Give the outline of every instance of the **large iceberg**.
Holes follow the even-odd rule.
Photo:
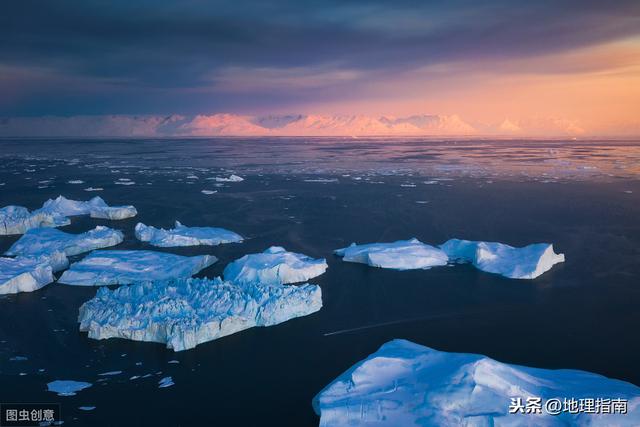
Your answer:
[[[122,206],[114,206],[100,207],[92,208],[90,212],[90,217],[98,219],[121,220],[134,217],[137,215],[137,211],[135,207],[131,205],[124,205]]]
[[[98,249],[116,245],[122,242],[124,237],[121,231],[102,226],[98,226],[92,230],[78,234],[73,234],[50,228],[38,228],[27,231],[20,239],[13,244],[5,254],[7,255],[26,256],[30,256],[49,253],[57,251],[63,252],[68,256],[76,255]]]
[[[9,235],[22,234],[31,229],[41,227],[55,227],[64,226],[70,224],[69,219],[63,215],[55,212],[51,212],[40,209],[30,212],[26,207],[10,205],[0,209],[0,235]]]
[[[94,218],[117,220],[129,218],[137,215],[136,208],[130,205],[120,206],[110,206],[101,198],[97,196],[87,201],[79,201],[68,199],[60,195],[55,199],[49,199],[43,205],[42,211],[53,212],[66,216],[89,215]]]
[[[65,269],[68,265],[68,260],[63,252],[54,252],[47,254],[42,254],[38,256],[8,258],[0,257],[0,294],[13,294],[23,292],[31,292],[41,288],[55,280],[53,273]]]
[[[632,384],[583,371],[573,370],[552,370],[526,367],[502,363],[481,355],[442,352],[404,340],[394,340],[385,344],[377,351],[342,374],[313,399],[313,407],[320,416],[320,427],[393,426],[586,426],[640,426],[640,388]],[[628,404],[628,414],[615,413],[616,403],[624,401]],[[561,410],[552,416],[554,409],[559,401]],[[622,412],[624,403],[618,403],[618,412]],[[607,403],[611,413],[604,413]],[[603,407],[596,414],[596,405]]]
[[[165,280],[177,278],[188,278],[217,261],[217,257],[210,255],[204,255],[189,257],[153,251],[133,250],[99,250],[91,253],[80,261],[72,264],[69,270],[65,271],[57,282],[70,285],[87,286],[122,285],[155,280]]]
[[[353,243],[348,247],[340,249],[334,251],[335,254],[342,257],[344,261],[367,264],[376,267],[400,270],[421,269],[428,269],[435,266],[442,266],[447,264],[448,260],[447,254],[438,248],[423,243],[414,238],[406,241],[398,241],[391,243],[377,243],[358,245]]]
[[[164,247],[207,245],[213,246],[225,243],[242,242],[244,238],[236,233],[222,228],[210,227],[187,227],[176,220],[174,229],[167,230],[139,223],[135,227],[135,235],[140,241],[147,242],[154,246]]]
[[[564,254],[555,254],[552,244],[543,243],[533,244],[520,248],[516,248],[505,244],[494,242],[472,241],[456,239],[452,239],[439,246],[453,261],[470,262],[480,270],[501,275],[509,278],[520,279],[534,279],[550,269],[554,265],[565,261]]]
[[[193,348],[199,344],[216,339],[256,326],[270,326],[313,313],[322,308],[321,288],[315,285],[288,286],[257,284],[242,286],[216,278],[212,279],[179,279],[170,281],[141,283],[112,290],[105,288],[99,289],[95,297],[82,305],[79,312],[80,331],[88,331],[89,338],[104,339],[115,337],[141,341],[165,343],[167,347],[177,351]]]
[[[324,273],[328,267],[325,259],[314,259],[305,255],[286,251],[283,247],[273,246],[261,253],[246,255],[228,264],[223,271],[223,275],[226,280],[239,284],[261,283],[266,284],[285,284],[303,282],[320,275]]]

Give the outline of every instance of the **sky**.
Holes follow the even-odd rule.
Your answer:
[[[7,0],[0,15],[0,117],[40,116],[208,114],[223,113],[262,115],[283,113],[400,116],[419,114],[457,115],[469,123],[522,127],[534,123],[564,123],[591,134],[628,134],[640,130],[640,3],[636,1],[517,1],[503,0],[471,1],[357,0],[279,1],[127,0]]]

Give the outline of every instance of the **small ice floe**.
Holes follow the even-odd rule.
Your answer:
[[[304,179],[303,182],[314,183],[336,183],[340,181],[336,178],[317,178],[315,179]]]
[[[521,279],[534,279],[552,268],[552,266],[565,261],[564,254],[555,254],[552,244],[544,243],[533,244],[523,247],[517,248],[501,243],[494,242],[472,241],[456,239],[451,239],[439,246],[452,261],[469,262],[482,271],[498,274],[508,278]]]
[[[430,185],[434,185],[439,183],[439,181],[435,180],[430,180],[426,181],[423,181],[423,184]]]
[[[199,177],[195,175],[190,175],[185,178],[187,179],[195,180],[199,179]]]
[[[103,191],[104,189],[100,187],[88,187],[84,189],[84,191],[91,192]]]
[[[401,187],[412,188],[416,187],[416,184],[406,183],[404,184],[400,184]]]
[[[83,411],[91,411],[97,408],[95,407],[97,406],[81,406],[77,408]]]
[[[27,361],[28,359],[27,357],[23,356],[15,356],[8,359],[11,361]]]
[[[177,360],[171,360],[166,363],[173,364],[177,364],[181,363]]]
[[[122,374],[122,371],[118,370],[119,371],[110,371],[98,374],[98,376],[114,376]]]
[[[82,382],[70,380],[57,380],[47,384],[48,391],[57,393],[60,396],[73,396],[78,392],[92,386],[92,384],[87,382]]]
[[[241,177],[233,174],[228,177],[216,177],[213,179],[217,182],[239,182],[244,181],[244,178]]]
[[[335,250],[334,254],[343,257],[343,261],[367,264],[371,266],[376,267],[399,270],[426,269],[437,266],[443,266],[447,264],[448,260],[447,254],[440,249],[423,243],[416,238],[404,241],[398,241],[391,243],[377,243],[357,245],[353,243],[348,247]]]
[[[293,286],[254,284],[243,286],[216,278],[212,279],[182,279],[141,283],[112,290],[105,287],[99,289],[95,297],[82,305],[79,312],[80,331],[88,331],[88,337],[94,339],[123,338],[138,341],[165,343],[168,348],[178,351],[190,349],[202,343],[213,340],[253,327],[275,325],[297,317],[308,315],[322,309],[322,300],[320,287],[308,284]]]
[[[632,194],[634,192],[631,190],[624,190],[624,193],[628,194]]]
[[[632,384],[584,371],[564,369],[542,369],[502,363],[482,355],[439,351],[404,340],[393,340],[385,344],[377,351],[345,371],[314,397],[312,404],[315,411],[320,417],[320,425],[324,427],[407,426],[514,426],[525,425],[548,426],[640,426],[640,388]],[[588,413],[563,409],[563,402],[606,401],[611,404],[614,400],[627,403],[624,413],[620,410],[607,413]],[[537,414],[525,413],[532,399],[537,399],[541,409]],[[544,408],[555,408],[553,413]]]
[[[63,252],[68,256],[76,255],[98,249],[117,245],[123,241],[124,236],[121,231],[102,226],[97,227],[85,233],[75,234],[68,233],[52,228],[38,228],[27,231],[20,239],[13,244],[5,254],[13,256],[35,256],[54,252],[58,251]]]
[[[7,294],[13,294],[23,292],[31,292],[39,289],[56,280],[52,273],[62,270],[68,266],[68,262],[67,258],[63,252],[54,252],[47,254],[43,254],[36,256],[9,258],[0,257],[0,295]]]
[[[139,223],[135,227],[135,235],[138,240],[149,243],[154,246],[163,247],[193,246],[202,245],[206,245],[213,246],[226,243],[243,242],[243,237],[236,233],[222,228],[212,227],[187,227],[176,220],[175,228],[167,230]]]
[[[65,216],[56,212],[52,212],[41,209],[30,212],[26,207],[10,205],[0,209],[0,235],[12,235],[25,233],[27,230],[40,227],[58,227],[70,224],[70,220]]]
[[[210,195],[214,194],[218,192],[217,190],[208,190],[204,189],[200,191],[202,192],[201,193],[206,195]]]
[[[129,179],[124,179],[122,178],[117,181],[114,182],[114,184],[118,185],[122,185],[127,186],[133,185],[137,184],[133,181]]]
[[[251,283],[274,284],[285,284],[303,282],[323,274],[328,267],[325,259],[314,259],[306,255],[290,252],[281,247],[273,246],[260,253],[246,255],[228,264],[225,268],[223,273],[224,279],[241,285]]]
[[[72,264],[69,270],[65,271],[57,282],[70,285],[86,286],[122,285],[146,281],[163,280],[178,278],[187,278],[216,262],[217,258],[211,255],[204,255],[189,257],[160,252],[139,250],[98,250],[91,253],[80,261]]]
[[[69,184],[75,184],[75,185],[79,184],[83,184],[85,182],[82,180],[70,180],[66,182]]]
[[[158,388],[164,388],[169,387],[174,385],[174,383],[171,376],[169,376],[162,378],[158,383]]]
[[[428,204],[429,202],[430,201],[418,200],[416,201],[415,202],[415,203],[420,204]]]

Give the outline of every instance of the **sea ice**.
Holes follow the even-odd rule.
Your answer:
[[[82,305],[79,312],[80,331],[88,331],[89,338],[104,339],[116,337],[140,341],[165,343],[167,347],[179,351],[193,348],[202,343],[220,338],[252,327],[275,325],[297,317],[305,316],[320,310],[322,303],[320,286],[312,285],[288,286],[261,284],[250,284],[243,286],[216,278],[212,279],[182,279],[141,283],[112,290],[105,288],[99,289],[95,297]]]
[[[339,376],[313,399],[314,410],[320,414],[320,427],[393,426],[517,426],[523,425],[548,426],[640,426],[640,388],[632,384],[583,371],[562,369],[558,370],[540,369],[502,363],[481,355],[442,352],[404,340],[393,340],[383,345],[380,349]],[[543,407],[550,399],[558,399],[561,405],[563,400],[600,399],[628,399],[628,414],[615,414],[560,411],[558,415],[550,415]],[[526,407],[528,398],[541,398],[542,409],[539,414],[510,413],[510,404],[519,399]]]
[[[222,228],[210,227],[187,227],[176,220],[174,229],[167,230],[139,223],[135,227],[135,237],[141,241],[148,242],[153,246],[164,247],[191,246],[204,245],[214,246],[225,243],[243,242],[243,237],[231,231]]]
[[[6,235],[23,234],[29,229],[41,227],[55,227],[64,226],[70,224],[69,219],[59,213],[46,211],[42,209],[35,210],[31,213],[26,207],[10,205],[0,209],[0,235]]]
[[[302,282],[323,274],[328,267],[325,259],[314,259],[305,255],[286,251],[283,247],[273,246],[261,253],[246,255],[230,263],[225,267],[223,275],[226,280],[239,284],[259,283],[266,284],[284,284]]]
[[[353,243],[348,247],[340,249],[334,251],[335,254],[342,257],[344,261],[367,264],[376,267],[400,270],[421,269],[428,269],[435,266],[442,266],[447,264],[448,260],[447,254],[438,248],[425,244],[414,238],[406,241],[398,241],[391,243],[377,243],[358,245]]]
[[[48,391],[57,393],[60,396],[73,396],[77,392],[92,386],[92,384],[87,382],[82,382],[70,380],[57,380],[47,384],[48,388]]]
[[[31,292],[41,288],[55,280],[53,273],[62,270],[68,266],[68,260],[63,252],[55,252],[47,254],[42,254],[38,256],[9,258],[0,258],[0,294],[13,294],[21,292]]]
[[[121,231],[102,226],[97,227],[85,233],[75,234],[68,233],[52,228],[38,228],[27,231],[20,239],[13,244],[5,254],[16,256],[32,256],[50,253],[57,251],[64,252],[68,257],[97,249],[116,245],[122,242],[124,237]]]
[[[244,181],[244,178],[241,177],[233,174],[228,177],[215,177],[214,181],[215,180],[217,182],[239,182]]]
[[[91,253],[80,261],[72,264],[69,270],[65,271],[57,282],[70,285],[87,286],[121,285],[153,280],[163,280],[189,277],[217,261],[217,257],[210,255],[204,255],[188,257],[154,251],[132,250],[99,250]]]
[[[520,279],[534,279],[550,269],[554,265],[565,261],[564,254],[555,254],[552,244],[543,243],[533,244],[521,248],[517,248],[501,243],[452,239],[439,246],[453,261],[470,262],[480,270],[501,275],[509,278]]]

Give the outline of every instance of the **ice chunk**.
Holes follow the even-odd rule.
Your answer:
[[[168,376],[163,378],[158,382],[158,388],[164,388],[169,387],[175,385],[171,376]]]
[[[135,235],[140,241],[147,242],[154,246],[165,247],[208,245],[213,246],[225,243],[242,242],[243,237],[231,231],[222,228],[208,227],[186,227],[176,220],[174,229],[167,230],[146,225],[142,223],[138,223],[135,228]]]
[[[48,388],[48,391],[57,393],[60,396],[73,396],[77,392],[92,386],[92,384],[87,382],[82,382],[70,380],[57,380],[47,384]]]
[[[0,209],[0,235],[7,235],[22,234],[31,229],[41,227],[57,227],[70,224],[69,219],[58,213],[45,211],[41,209],[30,212],[26,207],[10,205]]]
[[[451,239],[440,246],[450,259],[465,262],[470,262],[480,270],[501,275],[509,278],[522,279],[534,279],[550,269],[554,265],[565,261],[564,254],[555,254],[552,244],[543,243],[533,244],[520,248],[516,248],[502,243]]]
[[[325,259],[314,259],[302,254],[288,252],[282,247],[272,246],[262,253],[246,255],[228,264],[223,273],[225,280],[240,284],[256,283],[271,284],[286,284],[306,281],[324,273],[328,266]]]
[[[442,352],[404,340],[394,340],[385,344],[377,351],[342,374],[313,399],[314,410],[320,415],[320,426],[325,427],[390,426],[505,426],[533,425],[540,426],[640,426],[640,388],[632,384],[583,371],[539,369],[502,363],[481,355]],[[628,399],[628,414],[585,413],[564,411],[558,415],[551,415],[543,409],[549,399],[569,400],[598,399]],[[526,407],[528,398],[540,398],[543,408],[540,414],[510,413],[509,409],[512,399],[520,399]]]
[[[91,411],[95,409],[97,407],[93,406],[81,406],[77,408],[84,411]]]
[[[84,191],[91,192],[99,191],[103,191],[103,188],[101,187],[88,187],[84,189]]]
[[[406,241],[398,241],[391,243],[377,243],[358,245],[353,243],[348,247],[340,249],[334,251],[335,254],[342,257],[344,261],[367,264],[376,267],[400,270],[421,269],[428,269],[435,266],[442,266],[447,264],[448,260],[447,254],[438,248],[425,244],[414,238]]]
[[[137,216],[137,211],[135,207],[131,205],[124,205],[122,206],[118,206],[96,207],[91,209],[90,213],[90,217],[99,219],[120,220],[129,218]]]
[[[193,348],[199,344],[216,339],[253,327],[274,325],[319,311],[322,305],[321,289],[317,286],[308,284],[297,286],[254,284],[243,286],[216,278],[212,279],[181,279],[166,281],[141,283],[112,290],[105,288],[99,289],[95,297],[82,305],[79,312],[80,331],[88,331],[89,338],[104,339],[115,337],[141,341],[165,343],[167,347],[179,351]]]
[[[89,215],[92,209],[99,208],[108,207],[105,201],[101,198],[97,196],[87,201],[79,201],[68,199],[62,196],[59,196],[55,199],[48,199],[43,205],[42,209],[49,212],[54,212],[64,216],[68,216]]]
[[[217,261],[217,257],[210,255],[204,255],[188,257],[159,252],[131,250],[99,250],[93,252],[80,261],[72,264],[69,270],[65,271],[57,282],[65,284],[84,286],[120,285],[152,280],[165,280],[175,278],[184,278],[189,277]]]
[[[206,195],[210,195],[218,193],[217,192],[217,190],[209,190],[203,189],[205,190],[201,190],[201,193]]]
[[[241,177],[233,174],[228,177],[215,177],[215,181],[218,182],[239,182],[244,181],[244,178]]]
[[[87,232],[79,234],[71,234],[56,229],[48,228],[38,228],[30,230],[11,246],[5,255],[30,256],[39,255],[57,251],[64,252],[68,257],[97,249],[116,245],[122,242],[124,237],[122,232],[117,230],[102,226],[99,226]]]
[[[63,252],[53,252],[53,253],[30,257],[0,258],[0,294],[13,294],[21,292],[31,292],[41,288],[55,280],[53,273],[62,270],[68,266],[68,260]]]

